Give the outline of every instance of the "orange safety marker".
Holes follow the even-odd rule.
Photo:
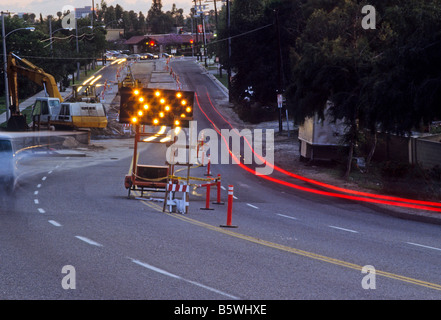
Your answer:
[[[207,176],[211,177],[211,169],[210,171],[211,163],[209,156],[208,158],[207,171],[208,172],[204,175]]]
[[[201,208],[201,210],[215,210],[212,208],[210,208],[210,195],[211,187],[211,183],[207,183],[209,184],[203,185],[200,186],[205,186],[206,188],[206,204],[205,208]]]
[[[224,227],[237,228],[237,226],[232,225],[232,210],[234,187],[231,185],[229,185],[228,190],[228,202],[227,219],[227,223],[226,225],[222,225],[219,227]]]
[[[218,174],[218,178],[216,183],[217,191],[217,201],[215,202],[212,203],[214,204],[221,205],[225,205],[223,204],[225,203],[221,202],[221,176],[222,175]]]

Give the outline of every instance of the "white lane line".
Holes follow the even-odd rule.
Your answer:
[[[223,186],[221,186],[221,189],[225,191],[226,191],[226,188]]]
[[[280,214],[276,214],[279,216],[291,219],[296,220],[298,219],[296,218],[291,216]]]
[[[430,249],[441,251],[441,248],[439,248],[428,246],[415,243],[409,242],[405,242],[408,244],[421,247],[425,248]]]
[[[45,210],[41,208],[36,209],[41,213],[44,214],[45,212]]]
[[[359,232],[354,230],[342,228],[341,227],[333,226],[330,225],[329,227],[340,230],[349,232],[353,233],[357,233]]]
[[[52,220],[48,220],[49,223],[57,227],[61,227],[62,225],[56,221]]]
[[[102,246],[101,244],[94,241],[85,237],[81,236],[75,236],[76,238],[85,242],[91,245],[97,246],[101,247]]]
[[[48,172],[48,174],[52,174],[53,171],[52,170]]]
[[[211,291],[229,298],[238,300],[239,298],[235,296],[229,294],[213,288],[194,281],[183,278],[177,275],[173,274],[161,269],[140,261],[135,259],[129,258],[130,260],[136,264],[155,272],[159,273],[166,276],[186,282],[205,289]]]
[[[39,200],[38,199],[34,199],[34,203],[37,204],[39,204]]]
[[[41,184],[39,184],[38,183],[37,188],[41,188]]]
[[[34,191],[34,195],[38,195],[39,191]]]
[[[233,198],[237,200],[238,198],[237,197],[233,195]]]
[[[48,178],[45,176],[43,178],[42,176],[42,181],[44,181]]]
[[[247,206],[257,209],[260,209],[258,207],[251,204],[247,203]]]

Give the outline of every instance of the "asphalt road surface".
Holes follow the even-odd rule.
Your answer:
[[[212,164],[212,175],[220,174],[222,178],[222,201],[227,202],[227,185],[234,185],[233,228],[219,227],[226,223],[227,205],[211,205],[212,210],[205,210],[205,189],[192,190],[189,211],[187,215],[162,212],[161,195],[150,194],[156,201],[141,200],[135,192],[129,200],[123,184],[125,174],[129,174],[133,153],[130,139],[121,152],[108,158],[64,156],[24,157],[19,164],[22,173],[14,197],[4,197],[0,214],[0,299],[133,299],[156,300],[249,300],[348,299],[441,299],[441,272],[439,266],[441,255],[441,226],[396,218],[384,213],[382,208],[353,201],[315,194],[287,187],[252,174],[236,164]],[[205,128],[232,129],[215,109],[218,102],[226,99],[225,94],[193,60],[177,59],[172,62],[173,69],[179,76],[185,90],[196,91],[195,117],[199,131]],[[145,143],[140,150],[139,163],[164,165],[165,145]],[[200,167],[191,172],[196,176],[204,176],[207,167]],[[282,178],[276,171],[271,177]]]

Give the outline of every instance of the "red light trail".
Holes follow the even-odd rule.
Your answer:
[[[233,160],[243,169],[261,178],[292,188],[312,193],[358,201],[405,207],[415,209],[431,211],[437,212],[441,212],[441,204],[436,202],[409,199],[384,195],[380,195],[348,189],[335,186],[311,179],[301,176],[285,170],[273,164],[268,162],[260,155],[255,152],[248,140],[244,136],[244,140],[256,156],[267,165],[271,167],[275,170],[284,174],[290,177],[336,191],[347,193],[343,194],[318,190],[301,186],[282,180],[268,176],[262,175],[257,175],[256,171],[242,164],[232,152],[229,148],[228,142],[211,119],[207,115],[200,105],[198,96],[196,93],[196,101],[200,110],[213,126],[217,133],[221,136],[225,143]],[[238,131],[233,127],[229,121],[224,118],[213,104],[207,91],[208,100],[211,106],[222,119],[232,128],[235,133],[239,135]]]

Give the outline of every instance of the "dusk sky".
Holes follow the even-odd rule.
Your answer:
[[[92,0],[74,0],[76,1],[68,0],[0,0],[0,10],[18,13],[20,12],[35,13],[38,17],[40,13],[44,16],[50,15],[56,15],[57,11],[62,11],[63,6],[68,5],[76,7],[92,6]],[[146,15],[152,4],[152,0],[106,0],[107,6],[119,4],[125,11],[134,10],[137,14],[140,10]],[[171,9],[173,3],[175,3],[178,9],[180,8],[184,9],[184,13],[185,15],[189,14],[191,6],[193,2],[192,0],[162,0],[163,7],[163,11],[167,11]],[[94,4],[100,4],[102,0],[94,0]]]

